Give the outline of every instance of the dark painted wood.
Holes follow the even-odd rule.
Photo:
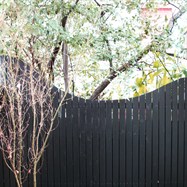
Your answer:
[[[29,112],[28,110],[29,115],[27,116],[30,118],[29,121],[30,126],[29,124],[27,131],[28,129],[27,136],[27,146],[30,145],[31,145],[31,141],[32,137],[31,137],[33,126],[32,127],[33,122],[33,118],[34,120],[33,115],[32,108],[29,108]],[[28,184],[29,187],[32,187],[33,185],[33,176],[31,172],[28,176],[26,183],[25,181],[25,186]],[[27,153],[28,155],[28,150]],[[46,174],[48,173],[47,171]]]
[[[53,129],[54,129],[53,133],[54,133],[54,150],[53,148],[54,154],[54,184],[55,186],[59,186],[61,185],[60,174],[60,170],[59,166],[60,160],[61,159],[60,156],[60,131],[58,130],[54,130],[57,129],[58,129],[59,125],[59,120],[60,120],[58,116],[57,116],[54,122]],[[58,90],[54,90],[53,92],[55,93],[53,105],[54,111],[56,111],[58,107],[59,101],[59,94]],[[45,163],[45,160],[44,161]]]
[[[132,127],[133,123],[132,125],[133,118],[132,103],[132,99],[126,101],[126,119],[125,121],[126,125],[125,123],[126,129],[126,185],[127,187],[131,187],[132,185],[132,169],[133,165],[132,164],[133,157],[132,150],[133,152],[132,147],[132,129],[133,129]]]
[[[99,134],[98,129],[99,131],[99,123],[98,119],[99,113],[98,103],[99,102],[95,101],[93,103],[93,112],[92,110],[93,116],[93,185],[94,187],[98,187],[99,185],[99,174],[100,176],[99,170],[100,172],[99,167]]]
[[[85,132],[86,128],[86,120],[85,122],[86,117],[85,100],[80,100],[79,104],[80,110],[80,167],[81,165],[80,170],[80,184],[82,187],[86,187],[86,155],[87,157],[86,152],[86,136]]]
[[[99,148],[100,148],[99,152],[100,168],[99,167],[100,173],[100,187],[104,187],[106,183],[105,179],[106,177],[106,170],[105,172],[106,166],[106,157],[105,159],[106,152],[105,147],[106,143],[105,138],[105,121],[106,109],[106,105],[105,101],[100,101],[99,104],[99,134],[100,145]]]
[[[178,166],[177,168],[178,162],[178,118],[178,106],[177,101],[178,93],[177,95],[178,88],[177,86],[178,82],[173,82],[172,85],[172,156],[171,154],[172,158],[171,166],[172,176],[171,185],[172,187],[176,187],[177,185],[177,181],[178,181],[177,177],[178,173]]]
[[[47,165],[48,161],[47,152],[45,149],[42,160],[41,161],[41,167],[42,167],[40,171],[39,172],[39,173],[37,177],[41,177],[41,187],[45,187],[46,186],[47,187],[48,186],[47,181],[47,175],[48,177],[47,172]]]
[[[146,187],[151,187],[152,183],[151,180],[152,182],[152,175],[151,177],[152,171],[152,140],[153,142],[152,137],[152,93],[148,93],[147,95],[146,93],[146,130],[145,128],[146,134],[146,153],[145,157],[146,163]]]
[[[92,101],[88,100],[86,102],[86,174],[87,182],[86,186],[92,187],[93,182],[92,179],[92,154],[93,156],[92,149],[92,113],[91,102]]]
[[[145,185],[145,155],[146,157],[145,152],[145,122],[146,124],[145,119],[145,109],[146,111],[145,104],[145,95],[141,95],[143,96],[140,96],[140,118],[139,122],[140,128],[139,142],[140,146],[139,153],[139,185],[140,187]]]
[[[4,177],[3,182],[4,180],[4,186],[2,187],[10,187],[11,186],[10,181],[10,171],[6,165],[4,163],[4,169],[3,167],[4,173]]]
[[[61,119],[59,123],[59,127],[58,131],[59,130],[61,134],[60,139],[60,143],[61,147],[60,152],[61,163],[60,161],[61,175],[61,184],[62,186],[66,186],[67,184],[67,145],[66,147],[67,143],[67,136],[66,129],[67,123],[66,123],[68,119],[67,120],[66,111],[66,106],[65,102],[62,106]]]
[[[72,133],[73,129],[72,120],[72,100],[68,100],[67,103],[66,109],[67,115],[66,127],[67,137],[67,143],[66,147],[67,151],[67,182],[69,187],[72,187],[73,185],[73,176],[74,172],[73,163],[73,153],[74,155],[73,148],[73,140]],[[85,142],[84,143],[85,145]]]
[[[112,187],[113,182],[112,178],[113,180],[112,173],[113,175],[112,168],[113,168],[112,165],[112,154],[113,156],[112,147],[112,123],[113,125],[111,115],[112,114],[112,110],[111,101],[106,101],[106,182],[108,185],[108,187]]]
[[[139,156],[139,126],[140,128],[139,123],[139,115],[140,111],[139,106],[139,99],[140,98],[137,97],[133,98],[133,175],[132,173],[133,181],[133,185],[134,187],[138,187],[139,185],[139,158],[138,160]],[[126,172],[128,172],[127,170]]]
[[[179,103],[179,112],[178,117],[179,115],[178,137],[178,186],[183,186],[184,184],[184,79],[180,79],[179,82]]]
[[[49,187],[54,184],[54,145],[55,147],[54,140],[54,134],[53,132],[49,138],[49,141],[47,151],[47,165],[48,163],[47,168],[47,175],[48,173],[47,179],[48,187]]]
[[[119,179],[120,185],[118,186],[122,187],[124,186],[126,181],[125,178],[126,171],[125,168],[126,168],[125,161],[126,158],[125,153],[125,147],[126,149],[125,142],[126,144],[125,139],[125,132],[126,134],[125,127],[125,114],[126,116],[125,109],[125,100],[121,100],[119,104],[120,110],[120,129],[119,133],[120,137],[120,143],[119,141],[120,147],[120,165],[119,163],[120,171],[120,181]]]
[[[153,187],[157,187],[159,185],[158,170],[158,123],[159,119],[158,112],[158,90],[155,90],[153,93],[153,135],[152,150],[153,148],[152,155],[152,185]]]
[[[170,187],[171,183],[171,151],[172,147],[171,134],[172,116],[172,110],[171,105],[172,93],[171,84],[167,84],[169,85],[166,85],[166,90],[165,107],[165,116],[166,130],[165,137],[166,141],[165,148],[165,185],[166,187]]]
[[[158,125],[159,131],[159,176],[158,183],[159,181],[159,186],[163,187],[164,186],[165,174],[165,167],[164,169],[165,161],[165,87],[163,87],[159,89],[159,127]]]
[[[184,131],[185,135],[184,139],[185,137],[184,142],[184,186],[187,186],[187,81],[185,78],[185,115],[184,113],[185,117],[185,122]]]
[[[0,153],[0,186],[4,187],[2,186],[4,186],[4,179],[3,181],[4,177],[4,171],[3,166],[4,168],[4,162],[3,157],[1,151]]]
[[[73,99],[73,150],[74,154],[73,155],[74,171],[74,186],[80,186],[80,170],[79,172],[80,164],[80,132],[79,115],[78,99],[79,98],[75,97]]]
[[[113,127],[113,157],[112,155],[113,159],[113,186],[116,187],[119,185],[119,127],[118,114],[119,116],[118,109],[118,101],[116,100],[114,101],[113,102],[113,125],[112,123]]]
[[[181,79],[152,92],[142,96],[127,100],[115,101],[96,101],[86,100],[75,97],[72,99],[70,94],[61,110],[61,117],[58,118],[59,122],[55,121],[56,128],[50,137],[49,144],[44,155],[43,166],[38,175],[39,182],[38,187],[54,187],[58,186],[69,187],[88,187],[100,187],[98,186],[117,187],[129,186],[138,187],[158,187],[162,186],[167,187],[178,187],[187,185],[187,121],[187,83],[186,79]],[[5,164],[0,163],[0,187],[15,187],[14,180]],[[25,183],[24,187],[32,187],[32,177]],[[54,104],[58,105],[56,98]],[[29,142],[24,145],[27,147]]]

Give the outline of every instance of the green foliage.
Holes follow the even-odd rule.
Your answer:
[[[175,57],[171,58],[170,56],[164,56],[164,61],[162,61],[160,57],[160,53],[156,53],[155,56],[155,61],[153,61],[153,63],[149,65],[149,69],[147,71],[143,71],[142,76],[136,78],[134,90],[134,96],[138,96],[147,92],[149,92],[157,88],[159,88],[169,83],[182,77],[186,77],[187,76],[187,72],[185,66],[181,64],[179,67],[178,64],[175,59]]]
[[[79,1],[75,7],[76,0],[52,0],[48,1],[42,0],[27,0],[15,1],[5,0],[1,2],[0,11],[1,15],[0,24],[1,28],[0,37],[0,48],[1,54],[9,54],[13,56],[17,56],[26,60],[30,63],[33,62],[33,58],[38,60],[42,66],[43,70],[46,71],[48,63],[51,57],[54,48],[63,42],[68,43],[69,55],[71,62],[69,70],[72,78],[74,76],[76,94],[86,97],[89,97],[93,91],[107,75],[111,70],[115,70],[123,64],[136,57],[140,52],[147,45],[145,41],[149,38],[155,40],[152,50],[149,54],[151,58],[145,60],[146,63],[133,61],[129,71],[117,76],[117,81],[111,84],[110,88],[103,94],[103,98],[113,98],[114,88],[119,88],[119,97],[124,97],[131,96],[133,92],[139,95],[186,75],[186,69],[181,64],[181,60],[176,60],[178,55],[171,57],[165,54],[167,48],[178,46],[178,51],[182,52],[181,37],[170,37],[166,26],[163,30],[161,37],[157,28],[151,21],[142,16],[142,5],[153,12],[161,4],[168,4],[165,0],[158,1],[154,0],[147,2],[143,0],[137,0],[133,1],[127,0],[113,0],[97,1],[102,5],[98,6],[93,0]],[[63,69],[61,53],[59,52],[56,59],[54,72],[56,85],[63,87]],[[186,0],[182,0],[179,5],[178,1],[171,2],[179,6],[183,6]],[[66,26],[62,28],[62,21],[67,15],[67,21]],[[139,68],[143,73],[143,75],[137,74]],[[181,29],[178,23],[178,31]],[[129,73],[131,76],[129,80]],[[121,84],[119,86],[114,84]]]

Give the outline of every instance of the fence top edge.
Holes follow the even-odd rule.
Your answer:
[[[82,98],[83,97],[73,96],[73,95],[69,93],[66,95],[66,99],[69,100],[77,100],[79,102],[88,103],[92,102],[90,103],[96,103],[94,104],[101,103],[113,102],[111,103],[120,102],[118,103],[123,102],[130,102],[128,101],[132,102],[135,98],[136,99],[140,100],[138,99],[144,98],[149,95],[152,95],[156,93],[159,93],[159,90],[166,90],[166,88],[171,86],[173,84],[177,84],[179,87],[180,82],[182,81],[187,82],[187,77],[183,77],[185,78],[181,78],[163,86],[150,92],[148,92],[139,96],[135,97],[133,97],[125,99],[106,100],[93,100]],[[64,92],[59,89],[58,88],[54,86],[56,91],[58,91],[62,93],[63,96]]]

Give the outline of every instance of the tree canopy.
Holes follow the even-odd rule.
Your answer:
[[[58,86],[67,88],[76,95],[93,99],[121,98],[132,96],[132,92],[136,96],[166,84],[183,76],[186,76],[187,72],[184,63],[186,57],[184,44],[186,28],[179,22],[186,19],[186,0],[177,1],[155,0],[146,1],[142,0],[128,1],[130,0],[89,0],[85,1],[79,0],[34,0],[30,1],[24,0],[17,1],[11,0],[5,0],[0,2],[0,11],[1,15],[0,22],[1,29],[0,36],[0,52],[4,55],[8,55],[20,58],[29,63],[32,63]],[[164,16],[163,24],[158,27],[157,22],[152,20],[151,16],[154,15],[155,20],[160,20],[160,15],[155,16],[159,7],[169,7],[172,9],[172,16],[168,17]],[[149,11],[149,14],[143,16],[143,10]],[[167,50],[173,48],[173,51]]]

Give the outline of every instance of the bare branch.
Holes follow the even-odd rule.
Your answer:
[[[187,57],[185,56],[176,55],[173,53],[166,52],[167,55],[181,59],[187,60]]]
[[[5,100],[1,102],[0,123],[0,148],[3,154],[3,157],[7,165],[14,174],[18,187],[22,187],[24,182],[27,178],[29,173],[33,173],[33,187],[36,187],[36,180],[38,168],[40,168],[39,162],[42,157],[51,133],[55,128],[54,123],[61,106],[65,98],[65,95],[58,106],[54,105],[54,95],[58,93],[52,92],[52,87],[45,81],[44,77],[35,70],[33,64],[29,65],[15,59],[14,64],[12,59],[8,57],[6,61],[4,57],[4,62],[0,64],[0,69],[7,69],[6,74],[2,74],[3,80],[1,84],[3,87]]]
[[[187,8],[186,7],[182,7],[177,13],[173,15],[168,25],[168,29],[170,32],[171,33],[173,29],[175,23],[187,10]]]
[[[171,5],[176,8],[180,11],[179,7],[178,7],[174,4],[172,3],[168,0],[165,1],[170,5]]]
[[[100,8],[101,5],[96,1],[98,0],[94,0],[94,1]]]

